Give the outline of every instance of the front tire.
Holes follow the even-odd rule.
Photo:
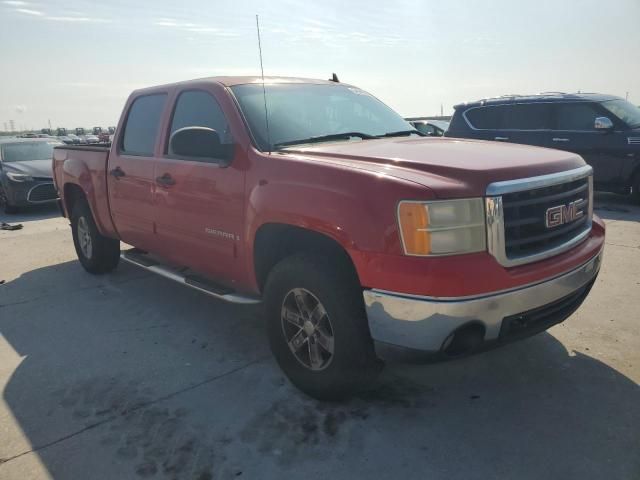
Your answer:
[[[0,207],[5,214],[14,214],[18,212],[18,207],[15,206],[11,204],[10,203],[3,188],[0,185]]]
[[[632,196],[636,203],[640,203],[640,172],[636,173],[633,179],[632,186]]]
[[[295,386],[312,397],[323,400],[342,400],[370,386],[374,381],[383,364],[376,358],[364,308],[361,288],[354,273],[344,261],[332,257],[325,259],[305,254],[298,254],[280,261],[270,273],[265,288],[265,303],[268,333],[271,349],[280,367]]]
[[[85,270],[93,274],[100,274],[109,272],[115,269],[119,263],[120,253],[120,241],[103,236],[98,231],[88,204],[84,201],[80,201],[74,206],[71,218],[71,225],[74,244],[78,258]]]

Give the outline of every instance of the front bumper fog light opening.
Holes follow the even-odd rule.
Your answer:
[[[445,356],[450,357],[459,357],[473,352],[483,343],[486,330],[483,324],[475,322],[473,323],[465,324],[454,331],[444,340],[441,349]]]

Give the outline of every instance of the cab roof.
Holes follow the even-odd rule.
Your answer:
[[[467,102],[455,105],[454,109],[473,107],[487,105],[503,105],[517,103],[551,103],[571,101],[574,102],[599,102],[611,100],[619,100],[621,97],[606,94],[592,93],[575,93],[553,92],[542,92],[542,93],[526,95],[513,94]]]
[[[144,88],[135,90],[136,93],[142,93],[146,91],[150,91],[164,88],[177,87],[185,88],[192,84],[213,83],[221,84],[226,87],[232,87],[237,85],[250,84],[262,84],[263,80],[261,76],[216,76],[214,77],[207,77]],[[264,84],[314,84],[337,85],[348,85],[342,83],[334,82],[330,80],[325,80],[295,77],[268,76],[264,77]]]

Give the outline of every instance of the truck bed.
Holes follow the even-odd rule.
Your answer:
[[[93,144],[87,144],[69,145],[67,144],[54,147],[54,149],[77,150],[78,151],[93,151],[102,152],[104,151],[109,152],[111,145],[110,141],[109,143]]]
[[[54,182],[58,189],[65,215],[68,219],[72,213],[67,208],[66,196],[71,192],[61,187],[65,185],[75,186],[77,192],[79,188],[92,209],[95,221],[100,232],[105,235],[118,238],[111,219],[107,198],[107,166],[111,144],[94,145],[64,145],[53,148],[53,164]]]

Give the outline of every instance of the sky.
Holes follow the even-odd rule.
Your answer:
[[[260,73],[255,18],[259,13],[265,74],[328,79],[335,71],[341,80],[365,89],[405,116],[447,114],[455,104],[490,96],[557,91],[592,91],[620,95],[640,105],[640,0],[457,0],[376,2],[372,0],[267,0],[128,0],[0,0],[0,131],[13,119],[17,129],[39,129],[50,125],[70,128],[116,125],[127,96],[135,88],[214,75],[256,75]]]

